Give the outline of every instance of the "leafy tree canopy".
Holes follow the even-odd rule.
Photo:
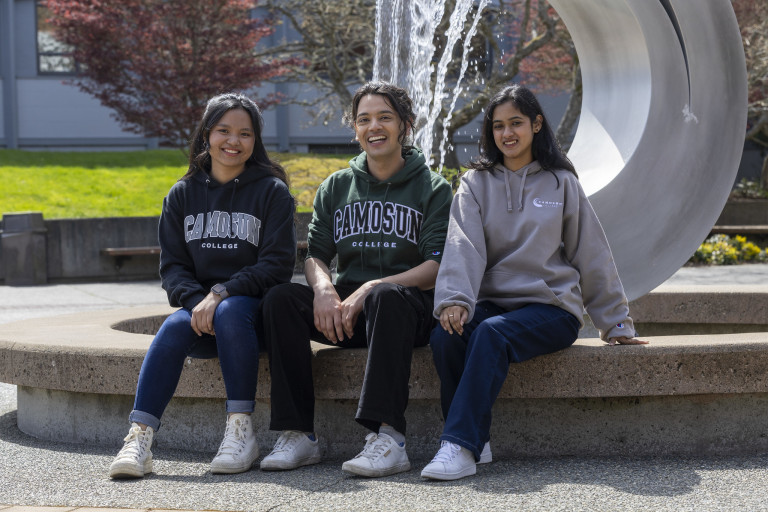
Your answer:
[[[100,100],[101,104],[112,109],[116,118],[125,129],[181,146],[189,140],[208,99],[221,92],[250,90],[264,81],[282,74],[296,61],[290,58],[279,60],[257,53],[257,41],[273,32],[271,21],[252,17],[256,2],[252,0],[46,0],[45,5],[52,14],[50,21],[59,40],[74,47],[74,57],[82,65],[82,72],[72,81],[82,90]],[[277,98],[267,97],[259,102],[262,107],[274,102]]]

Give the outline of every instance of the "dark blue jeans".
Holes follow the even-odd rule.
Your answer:
[[[160,418],[175,392],[186,358],[219,358],[227,396],[226,411],[232,413],[249,413],[254,411],[258,371],[259,345],[257,334],[257,315],[260,298],[244,296],[231,296],[221,302],[214,313],[214,328],[216,336],[204,335],[198,336],[191,327],[191,311],[186,309],[177,310],[165,320],[154,339],[146,355],[140,372],[134,406],[129,418],[131,422],[144,423],[156,430],[160,427]]]
[[[465,325],[463,335],[450,334],[438,325],[432,332],[430,339],[434,362],[441,381],[441,404],[445,421],[445,426],[441,439],[458,444],[472,451],[478,461],[484,445],[490,438],[491,410],[509,370],[509,365],[569,347],[577,339],[580,323],[576,317],[559,307],[543,304],[533,304],[511,311],[507,311],[488,301],[478,303],[472,320]]]

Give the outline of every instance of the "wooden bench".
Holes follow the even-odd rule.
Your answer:
[[[717,225],[712,228],[710,234],[712,235],[716,234],[737,235],[768,235],[768,225]]]
[[[109,247],[100,249],[100,254],[104,256],[115,258],[115,269],[120,270],[125,261],[135,256],[146,256],[159,255],[161,251],[160,246],[138,246],[134,247]],[[307,240],[297,241],[297,251],[305,251],[307,248]]]
[[[160,255],[160,246],[138,246],[136,247],[113,247],[103,248],[100,250],[100,254],[106,256],[115,258],[115,269],[120,270],[125,261],[135,256],[143,256]]]

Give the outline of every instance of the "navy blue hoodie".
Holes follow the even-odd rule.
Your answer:
[[[225,285],[229,294],[261,297],[270,286],[291,281],[296,255],[296,239],[294,223],[294,202],[286,185],[268,170],[250,166],[246,168],[238,177],[225,184],[218,183],[205,172],[199,172],[189,178],[180,180],[170,190],[163,202],[163,208],[159,224],[160,260],[160,277],[171,306],[192,309],[207,295],[214,284],[221,283]]]

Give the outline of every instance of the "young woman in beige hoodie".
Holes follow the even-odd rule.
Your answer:
[[[646,344],[636,338],[626,299],[604,232],[580,185],[573,165],[562,152],[535,96],[524,86],[512,85],[497,93],[486,108],[479,157],[464,174],[452,204],[445,249],[436,284],[434,316],[440,321],[430,338],[434,361],[441,380],[441,402],[445,423],[439,452],[421,474],[425,478],[452,480],[475,474],[477,463],[491,462],[489,445],[491,409],[512,364],[569,347],[576,341],[585,309],[607,343]]]

